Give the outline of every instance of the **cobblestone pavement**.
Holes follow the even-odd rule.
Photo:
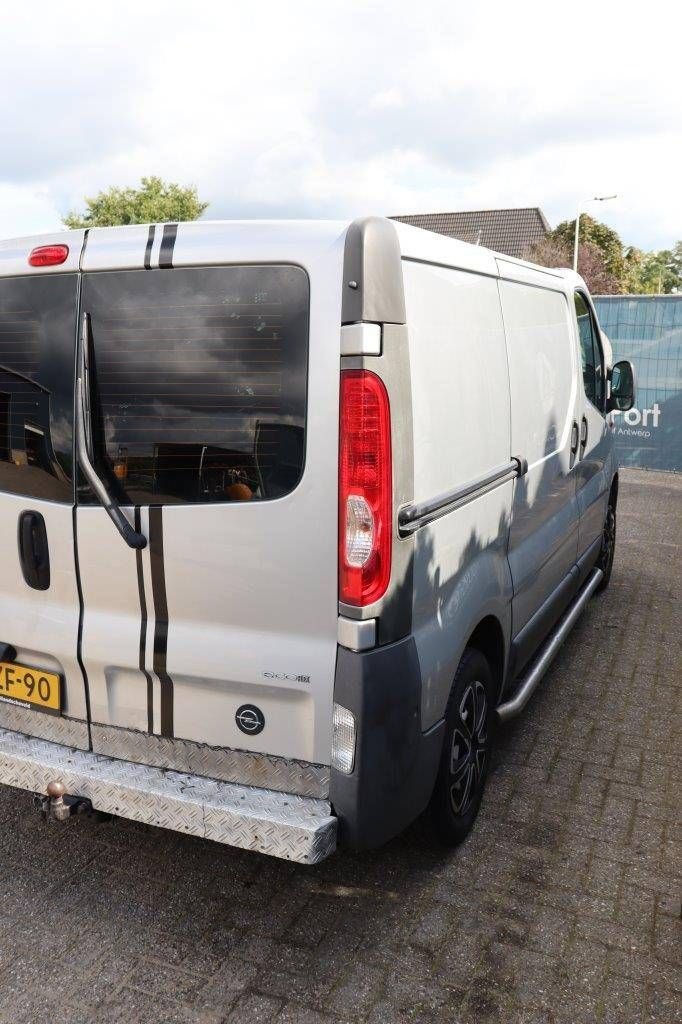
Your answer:
[[[28,795],[0,790],[0,1021],[15,1024],[234,1022],[293,1024],[485,1022],[670,1022],[682,1020],[680,764],[682,478],[630,471],[622,478],[616,567],[609,592],[591,603],[524,715],[504,729],[477,830],[455,853],[437,848],[423,822],[379,852],[337,855],[317,868],[300,867],[125,822],[43,825],[30,809]]]

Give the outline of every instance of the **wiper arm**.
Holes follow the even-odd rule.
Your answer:
[[[79,358],[79,369],[76,385],[76,405],[75,416],[77,461],[90,486],[128,546],[135,549],[145,548],[147,544],[146,537],[134,529],[98,474],[91,460],[88,448],[88,439],[91,435],[91,420],[89,404],[86,400],[88,380],[89,317],[86,312],[83,317]]]

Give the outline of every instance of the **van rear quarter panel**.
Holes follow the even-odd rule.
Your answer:
[[[415,262],[403,260],[412,385],[415,501],[423,501],[465,483],[509,461],[511,457],[509,379],[504,331],[495,276]],[[487,614],[497,617],[508,640],[511,624],[511,581],[506,555],[513,489],[510,481],[420,529],[415,536],[414,565],[413,627],[422,673],[422,728],[427,729],[443,716],[458,661],[474,628]]]

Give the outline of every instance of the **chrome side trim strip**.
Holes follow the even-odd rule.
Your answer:
[[[0,729],[0,784],[44,795],[50,782],[62,782],[68,794],[89,799],[96,810],[152,825],[194,835],[226,844],[302,863],[316,863],[330,855],[336,847],[337,822],[327,801],[259,788],[232,784],[113,759],[13,732]]]
[[[527,470],[527,462],[518,458],[512,458],[509,462],[465,484],[452,489],[424,502],[404,506],[398,513],[398,529],[401,536],[406,536],[442,516],[475,500],[491,490],[508,481],[523,475]]]
[[[497,713],[501,721],[505,721],[520,713],[541,681],[563,642],[578,618],[603,577],[603,570],[595,569],[569,609],[565,613],[544,645],[526,675],[521,678],[519,688],[511,699],[498,706]]]
[[[169,737],[107,725],[93,723],[91,727],[93,749],[97,753],[124,761],[189,773],[201,777],[321,799],[328,798],[330,767],[268,754],[229,748],[215,747],[181,738]]]

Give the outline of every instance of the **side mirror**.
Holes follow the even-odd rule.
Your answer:
[[[610,394],[607,404],[607,412],[616,411],[625,412],[633,407],[635,398],[635,381],[634,368],[631,362],[626,359],[615,363],[610,375],[611,387]]]

